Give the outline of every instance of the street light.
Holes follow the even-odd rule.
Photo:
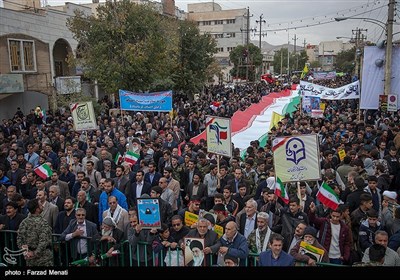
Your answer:
[[[388,17],[387,24],[379,20],[369,18],[357,17],[341,17],[335,18],[335,21],[341,21],[351,19],[359,19],[363,20],[367,22],[373,23],[381,27],[386,33],[387,38],[386,42],[385,65],[384,91],[384,95],[391,95],[391,62],[392,56],[393,26],[394,18],[395,4],[396,0],[389,0],[388,9]]]
[[[361,17],[337,17],[336,16],[335,21],[339,21],[338,22],[350,19],[364,20],[363,21],[372,23],[377,25],[384,29],[386,32],[386,24],[383,22],[379,20],[367,18]]]

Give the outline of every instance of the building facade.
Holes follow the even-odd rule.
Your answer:
[[[218,52],[214,55],[222,70],[222,77],[216,77],[214,82],[219,83],[234,80],[228,72],[234,67],[229,58],[229,53],[239,45],[244,45],[246,42],[247,19],[246,21],[247,9],[242,9],[222,10],[221,6],[213,2],[188,4],[188,12],[187,19],[193,21],[197,22],[201,34],[208,34],[216,40]]]
[[[48,7],[44,8],[40,7],[40,1],[27,1],[23,3],[17,0],[10,0],[5,2],[4,8],[0,8],[0,57],[5,58],[0,60],[0,99],[0,118],[12,118],[18,106],[26,114],[33,108],[40,106],[45,109],[51,108],[51,101],[56,101],[55,81],[56,77],[75,75],[75,70],[67,65],[68,56],[73,55],[78,44],[66,25],[66,19],[72,15],[75,8],[85,9],[76,5],[68,2],[62,11]],[[10,88],[10,81],[14,84]],[[89,8],[87,12],[91,12]]]

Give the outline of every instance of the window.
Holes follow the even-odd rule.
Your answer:
[[[228,19],[227,22],[227,24],[235,24],[235,19]]]
[[[222,47],[220,48],[216,48],[217,52],[223,52],[224,50],[224,48]]]
[[[230,52],[234,50],[236,48],[234,47],[227,47],[227,51]]]
[[[227,33],[226,37],[233,38],[235,37],[235,32],[231,32]]]
[[[211,25],[211,21],[203,21],[203,25]]]
[[[222,25],[223,24],[223,20],[215,20],[214,23],[214,25]]]
[[[9,39],[8,42],[9,45],[10,61],[11,72],[32,72],[36,71],[35,50],[34,41],[26,40]]]
[[[221,38],[223,38],[223,34],[215,34],[214,36],[216,39]]]

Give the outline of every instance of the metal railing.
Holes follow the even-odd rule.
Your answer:
[[[184,266],[184,256],[183,252],[180,248],[163,250],[158,253],[154,252],[150,243],[139,241],[135,247],[131,246],[128,240],[121,241],[118,252],[110,257],[105,256],[107,252],[111,248],[111,244],[103,242],[93,241],[89,238],[85,237],[87,244],[87,253],[83,254],[78,253],[76,246],[71,246],[71,244],[76,244],[71,241],[60,241],[60,234],[53,234],[52,243],[53,258],[55,267],[82,266],[108,266],[131,267],[137,267],[158,266],[162,267],[169,266]],[[0,230],[0,264],[12,267],[17,267],[26,266],[26,262],[22,253],[18,254],[12,252],[18,252],[17,239],[17,232],[9,230]],[[254,267],[258,266],[258,258],[259,254],[250,253],[244,265]],[[205,259],[205,266],[217,266],[217,259],[216,255],[208,254]],[[344,267],[345,265],[317,262],[317,266]],[[307,264],[297,262],[296,265],[300,266],[304,266]],[[94,263],[89,262],[90,256],[93,256]]]

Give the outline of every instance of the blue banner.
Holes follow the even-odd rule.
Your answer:
[[[133,111],[161,111],[168,112],[172,110],[172,91],[167,91],[147,93],[137,93],[124,90],[119,90],[119,94],[120,104],[122,110]]]

